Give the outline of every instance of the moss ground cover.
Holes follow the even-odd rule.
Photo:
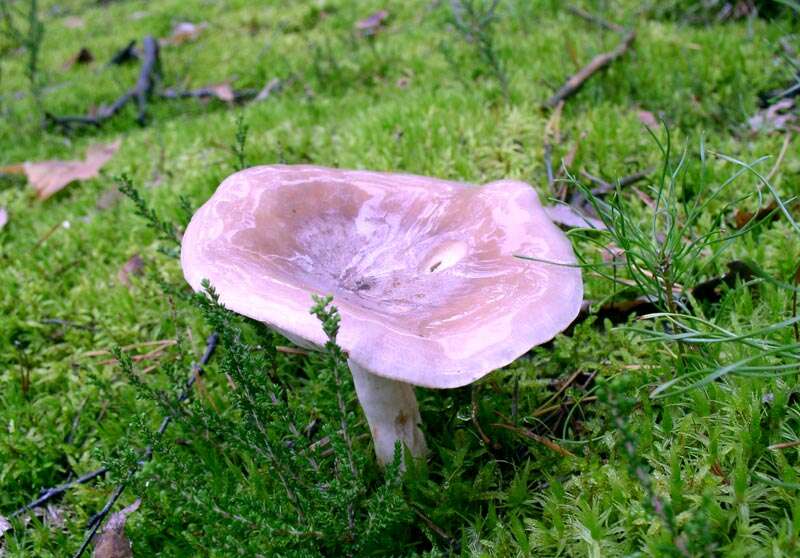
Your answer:
[[[646,180],[595,202],[611,233],[570,232],[585,264],[587,296],[598,310],[610,301],[652,296],[660,317],[616,323],[594,317],[469,389],[418,392],[431,452],[427,462],[410,464],[405,474],[378,469],[346,369],[340,386],[341,354],[304,355],[279,349],[289,342],[189,295],[174,255],[177,245],[152,228],[128,198],[112,196],[122,174],[169,230],[178,230],[223,178],[244,164],[300,163],[409,172],[480,183],[503,178],[526,180],[550,197],[544,160],[546,128],[555,121],[540,105],[582,64],[617,45],[619,36],[572,14],[560,2],[508,0],[499,3],[491,21],[480,20],[490,2],[456,3],[477,9],[477,21],[445,2],[137,1],[40,0],[36,8],[43,32],[33,75],[25,2],[17,0],[0,36],[0,166],[26,161],[80,158],[90,144],[122,139],[122,146],[96,179],[70,185],[47,201],[37,203],[20,175],[0,174],[0,203],[10,217],[0,232],[0,513],[7,517],[41,491],[108,464],[110,474],[70,490],[43,514],[15,517],[1,544],[7,556],[64,556],[79,548],[88,521],[122,479],[129,483],[117,507],[142,497],[142,507],[129,518],[127,529],[136,556],[326,555],[469,556],[800,556],[800,406],[792,289],[800,255],[792,198],[798,191],[798,139],[789,132],[752,131],[747,120],[759,111],[759,93],[792,86],[800,25],[790,6],[722,20],[681,1],[655,7],[619,0],[584,6],[638,33],[632,48],[565,102],[551,142],[555,167],[574,150],[567,176],[592,187],[580,170],[609,182],[653,166]],[[205,26],[194,39],[161,45],[161,89],[187,90],[229,82],[235,90],[259,89],[275,78],[282,85],[265,100],[234,104],[218,99],[150,99],[146,126],[138,125],[133,104],[102,125],[66,130],[42,125],[45,115],[83,114],[115,99],[136,80],[140,63],[106,64],[129,40],[168,36],[180,21]],[[176,403],[192,361],[198,361],[211,330],[220,333],[220,346],[187,403]],[[747,261],[752,273],[720,287],[717,298],[692,297],[692,287],[724,274],[732,261]],[[778,195],[788,212],[738,231],[732,224],[736,214],[766,206]],[[384,8],[390,14],[373,36],[356,32],[355,23]],[[608,246],[620,248],[628,258],[614,271],[602,262]],[[143,269],[120,280],[120,270],[136,255]],[[84,46],[94,62],[64,66]],[[154,434],[166,413],[176,417],[162,438]],[[650,116],[664,120],[650,135],[642,122]],[[153,459],[136,467],[146,445],[154,446]],[[336,393],[343,394],[347,412],[341,417]],[[331,320],[330,308],[318,308],[321,318]]]

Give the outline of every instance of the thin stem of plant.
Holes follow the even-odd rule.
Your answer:
[[[141,459],[129,470],[125,480],[118,485],[101,510],[90,519],[88,530],[82,544],[72,558],[80,558],[86,550],[100,527],[112,508],[123,492],[128,483],[140,466],[151,458],[153,453],[153,446],[148,444]],[[216,333],[212,333],[207,339],[205,351],[198,363],[193,365],[191,372],[183,390],[176,402],[181,403],[188,399],[193,386],[197,379],[198,375],[202,374],[204,365],[208,362],[215,352],[219,338]],[[157,439],[162,436],[171,422],[173,415],[167,415],[163,419],[159,428],[156,433]],[[97,471],[84,476],[94,478],[105,472],[103,467]]]

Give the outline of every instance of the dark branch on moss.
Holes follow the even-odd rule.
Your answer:
[[[50,488],[41,490],[39,497],[18,509],[11,514],[9,518],[14,518],[28,511],[41,507],[52,500],[60,497],[73,487],[78,485],[87,483],[103,475],[108,471],[107,467],[102,467],[98,469],[60,485]]]
[[[77,126],[93,126],[98,127],[118,113],[128,102],[135,101],[137,106],[137,122],[141,125],[146,124],[147,114],[147,102],[151,96],[156,83],[161,77],[161,68],[158,43],[154,37],[146,36],[143,42],[142,66],[137,81],[133,86],[110,105],[102,106],[95,114],[59,116],[48,113],[45,116],[47,123],[69,130]]]
[[[146,447],[141,460],[136,463],[135,467],[128,471],[126,479],[117,486],[102,509],[96,514],[90,518],[87,528],[87,532],[81,545],[72,558],[80,558],[86,550],[105,519],[140,466],[151,458],[153,453],[153,448],[152,444]],[[188,398],[197,379],[203,372],[203,366],[208,362],[215,352],[219,339],[218,333],[212,333],[207,339],[205,351],[198,363],[193,365],[183,391],[176,400],[176,404],[180,404]],[[169,414],[164,417],[156,434],[157,439],[163,435],[172,420],[173,415]]]
[[[103,466],[98,469],[85,474],[77,478],[57,486],[42,490],[39,497],[13,512],[9,517],[14,518],[26,512],[40,507],[64,495],[67,491],[75,486],[88,483],[108,473],[108,467]],[[184,388],[177,400],[178,404],[184,402],[189,396],[198,376],[203,374],[203,366],[207,364],[216,349],[219,339],[217,333],[212,333],[207,340],[205,351],[198,363],[193,366]],[[96,533],[100,525],[124,490],[126,482],[123,482],[116,488],[103,508],[89,520],[88,526],[89,530],[82,545],[74,556],[78,557],[83,554]],[[157,432],[157,437],[163,435],[172,420],[172,415],[166,415],[163,420]],[[151,458],[153,451],[152,445],[145,447],[142,458],[137,464],[142,464]]]

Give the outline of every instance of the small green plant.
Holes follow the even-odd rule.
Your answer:
[[[497,20],[497,9],[501,0],[451,0],[452,23],[456,29],[468,43],[473,44],[477,54],[500,85],[504,98],[509,99],[509,80],[503,64],[498,54],[495,42],[495,31],[494,26]]]
[[[236,117],[236,127],[235,140],[231,147],[231,149],[235,157],[234,165],[234,170],[239,171],[245,169],[247,166],[246,145],[249,131],[249,125],[246,123],[243,112],[239,112]]]
[[[26,68],[25,73],[28,80],[30,93],[40,113],[43,113],[41,94],[42,86],[39,70],[41,45],[44,37],[45,29],[39,15],[38,0],[27,0],[24,7],[17,6],[13,0],[3,0],[0,4],[0,17],[3,31],[11,40],[24,48],[27,54]]]
[[[797,314],[797,267],[785,282],[774,278],[753,264],[756,278],[751,282],[787,295],[786,300],[792,299],[784,311],[784,316],[760,328],[744,327],[733,329],[720,326],[714,320],[688,312],[668,312],[653,314],[652,319],[661,320],[667,324],[667,328],[631,328],[648,340],[668,344],[676,343],[694,348],[697,358],[686,359],[691,366],[681,375],[658,386],[652,393],[655,398],[699,388],[729,375],[748,377],[795,377],[800,369],[800,341],[797,330],[800,319]],[[736,164],[755,175],[772,194],[778,207],[796,235],[800,239],[800,228],[777,190],[752,166],[726,156],[719,156],[725,160]],[[798,256],[789,253],[789,258]]]
[[[634,426],[637,413],[636,409],[643,403],[635,397],[639,387],[636,380],[629,377],[619,377],[607,382],[602,382],[597,391],[599,402],[608,407],[611,422],[609,430],[617,434],[616,450],[627,466],[627,473],[640,487],[642,494],[642,507],[651,518],[660,525],[660,529],[652,533],[646,543],[650,555],[680,558],[698,556],[715,556],[720,544],[715,540],[707,512],[709,505],[705,497],[690,512],[690,518],[678,524],[677,514],[689,508],[683,501],[683,482],[677,453],[673,451],[670,457],[669,495],[661,493],[655,484],[648,461],[642,456],[641,445],[652,444],[652,434]],[[665,407],[662,412],[662,428],[669,430],[669,410]]]
[[[611,265],[579,256],[583,265],[623,288],[634,287],[638,293],[647,297],[659,307],[668,312],[688,311],[687,302],[679,293],[681,287],[696,285],[707,268],[719,259],[734,239],[748,233],[750,226],[730,233],[723,220],[747,195],[728,202],[720,202],[723,192],[746,172],[743,168],[715,187],[707,182],[706,149],[702,139],[699,148],[699,169],[690,170],[688,150],[684,150],[674,162],[670,130],[665,127],[665,143],[650,131],[662,154],[662,167],[656,182],[648,191],[652,199],[649,220],[639,220],[639,211],[618,186],[606,201],[593,194],[591,189],[571,177],[571,182],[587,199],[608,230],[600,234],[581,230],[576,234],[603,251],[614,245],[624,254],[622,265],[626,273],[624,280],[618,272],[618,264]],[[712,207],[715,217],[708,220]]]
[[[388,548],[400,552],[412,515],[402,493],[399,447],[394,461],[381,475],[363,447],[355,449],[356,441],[370,439],[357,433],[365,428],[354,412],[354,395],[344,354],[336,342],[340,318],[329,297],[316,299],[312,311],[321,321],[328,340],[321,354],[312,359],[306,372],[288,364],[275,349],[278,338],[261,326],[254,327],[221,306],[215,290],[206,282],[206,292],[193,299],[208,325],[219,334],[221,352],[216,369],[205,381],[213,382],[213,376],[224,378],[229,387],[226,400],[204,400],[199,392],[191,402],[182,403],[178,395],[187,383],[178,370],[188,364],[185,347],[179,342],[175,359],[158,382],[142,378],[129,358],[117,351],[123,371],[141,398],[153,402],[160,415],[173,417],[174,426],[165,437],[148,425],[154,420],[147,412],[131,422],[131,437],[122,442],[107,462],[119,481],[130,484],[137,494],[147,494],[155,513],[164,513],[167,521],[182,521],[204,525],[204,540],[218,552],[312,555],[384,555]],[[292,394],[296,376],[308,374],[320,383],[317,397],[310,401]],[[139,467],[140,453],[129,449],[147,445],[156,457],[146,470]],[[173,541],[179,546],[192,540],[188,532],[185,541]],[[190,439],[190,443],[176,444],[176,439]]]
[[[740,164],[736,171],[716,186],[709,185],[706,148],[702,140],[699,147],[699,167],[690,165],[688,150],[684,150],[677,161],[673,161],[670,132],[666,128],[664,144],[651,132],[661,151],[663,163],[659,176],[650,190],[649,219],[639,219],[640,212],[619,187],[605,200],[593,194],[591,190],[572,178],[571,182],[583,195],[606,227],[606,231],[580,230],[574,233],[597,250],[578,255],[583,267],[608,280],[621,291],[633,291],[635,296],[643,296],[660,309],[661,313],[648,316],[659,323],[648,329],[636,328],[631,330],[650,338],[676,342],[676,377],[654,390],[654,395],[689,377],[704,375],[703,384],[722,376],[731,370],[722,367],[712,374],[708,370],[710,354],[685,353],[686,345],[696,346],[697,341],[705,335],[704,342],[720,343],[726,340],[749,342],[753,334],[738,335],[729,331],[701,332],[696,328],[702,324],[713,330],[714,324],[698,315],[702,306],[691,296],[691,290],[732,245],[735,240],[751,232],[757,226],[755,219],[740,229],[731,231],[723,218],[734,213],[737,206],[755,194],[748,194],[723,202],[726,189],[752,169],[750,165]],[[610,248],[624,255],[609,263],[594,256]],[[785,215],[790,214],[773,187],[768,186]],[[779,329],[795,323],[790,321],[776,325]],[[719,154],[718,159],[735,161]],[[761,349],[776,349],[766,344]]]
[[[125,173],[116,178],[117,188],[134,203],[136,214],[145,220],[150,228],[156,232],[158,239],[173,245],[171,248],[161,247],[159,251],[173,257],[177,257],[177,251],[176,247],[180,248],[181,240],[178,227],[174,223],[166,221],[152,208],[142,196],[138,189],[134,186],[133,182]],[[187,222],[192,212],[188,200],[183,196],[180,200],[180,207]]]

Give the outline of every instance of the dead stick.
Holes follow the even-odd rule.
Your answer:
[[[36,243],[33,248],[35,250],[38,248],[46,241],[62,226],[63,222],[58,222],[51,227]]]
[[[478,411],[477,388],[474,383],[471,390],[471,419],[481,439],[486,446],[491,446],[491,440],[484,432],[478,420]]]
[[[118,113],[129,101],[136,100],[137,106],[137,121],[143,125],[146,120],[146,103],[151,94],[155,84],[155,80],[160,76],[160,63],[158,42],[151,36],[146,36],[143,41],[143,61],[138,78],[134,86],[122,95],[110,105],[101,107],[95,115],[83,115],[57,116],[49,113],[45,114],[48,121],[62,128],[69,129],[74,126],[89,125],[98,127]]]
[[[545,143],[543,149],[543,157],[545,166],[546,174],[549,189],[550,193],[554,191],[554,187],[555,179],[552,162],[552,145],[549,143]]]
[[[137,101],[138,111],[137,120],[142,126],[145,122],[146,118],[146,102],[152,91],[154,86],[154,78],[160,74],[160,70],[159,49],[158,44],[152,36],[146,36],[143,42],[144,59],[139,77],[133,91]]]
[[[221,100],[218,92],[212,87],[201,87],[201,88],[190,90],[178,90],[170,88],[165,90],[158,95],[162,98],[167,99],[199,98],[197,99],[210,98],[216,98]],[[233,97],[232,102],[241,102],[255,98],[259,94],[260,90],[252,88],[238,90],[231,90]]]
[[[128,61],[133,60],[138,58],[135,48],[136,40],[131,40],[126,46],[116,52],[111,58],[108,63],[108,65],[120,65]]]
[[[618,179],[616,182],[612,183],[607,182],[597,177],[591,175],[584,171],[581,172],[582,176],[599,185],[591,191],[594,196],[598,196],[606,194],[614,190],[616,185],[617,185],[621,188],[634,184],[646,178],[653,173],[655,169],[654,166]]]
[[[519,428],[509,424],[495,423],[494,426],[506,429],[533,440],[541,444],[555,452],[565,457],[569,457],[576,458],[575,454],[564,448],[563,448],[551,440],[545,437],[523,428]]]
[[[159,339],[161,340],[156,340],[131,344],[120,347],[121,350],[126,351],[133,349],[159,345],[174,345],[178,342],[174,339]],[[84,357],[103,356],[112,353],[108,350],[96,350],[87,352],[82,355]]]
[[[108,470],[105,466],[73,480],[55,487],[42,490],[39,497],[12,513],[10,517],[15,517],[27,511],[40,507],[50,501],[63,495],[68,490],[76,485],[88,483],[96,478],[105,474]],[[196,380],[196,375],[202,373],[202,366],[206,364],[215,350],[218,340],[217,334],[212,334],[208,339],[205,352],[198,364],[193,367],[191,376],[187,381],[186,387],[177,401],[181,402],[188,398],[189,390]],[[172,418],[168,415],[163,421],[158,433],[162,435]],[[149,457],[152,453],[152,449],[149,446],[145,451],[145,455]]]
[[[418,509],[413,505],[409,506],[419,518],[423,520],[428,527],[447,542],[449,546],[453,547],[458,543],[450,535],[437,525],[428,517],[424,513]]]
[[[293,347],[283,346],[275,346],[276,351],[282,353],[286,354],[303,355],[309,355],[312,353],[305,349]]]
[[[559,409],[568,405],[576,405],[584,403],[589,403],[597,400],[597,396],[588,396],[581,399],[572,399],[568,401],[563,401],[559,403],[553,404],[547,407],[541,407],[534,412],[532,416],[536,417],[544,415]]]
[[[39,497],[13,512],[9,517],[13,518],[33,509],[40,507],[50,501],[63,495],[68,490],[74,486],[87,483],[106,473],[108,469],[102,466],[101,468],[86,474],[73,480],[55,487],[42,490]]]
[[[772,450],[785,449],[800,446],[800,440],[792,440],[794,441],[783,442],[768,446],[768,449]]]
[[[589,173],[584,169],[580,169],[580,175],[584,178],[597,185],[597,188],[593,190],[598,190],[609,191],[613,189],[613,186],[608,182],[599,177],[593,175]]]
[[[83,554],[112,508],[123,492],[127,484],[142,464],[151,458],[153,451],[152,445],[148,445],[144,452],[143,457],[128,473],[126,479],[117,486],[102,509],[90,519],[88,529],[85,537],[77,552],[73,556],[73,558],[80,558]],[[217,346],[219,338],[216,333],[212,333],[207,340],[205,352],[198,363],[192,366],[192,369],[184,389],[178,398],[176,403],[181,403],[189,397],[192,387],[203,371],[202,367],[209,361]],[[163,419],[157,433],[158,437],[162,436],[174,416],[168,413]]]
[[[568,5],[566,9],[572,14],[577,16],[601,27],[621,34],[625,33],[625,28],[615,23],[606,20],[598,16],[586,11],[579,7],[572,5]]]
[[[630,31],[622,40],[614,50],[604,53],[598,55],[579,71],[567,80],[563,86],[548,100],[544,103],[543,107],[549,109],[556,107],[558,103],[572,96],[582,87],[585,82],[595,74],[608,66],[627,51],[633,42],[636,36],[636,31]]]

